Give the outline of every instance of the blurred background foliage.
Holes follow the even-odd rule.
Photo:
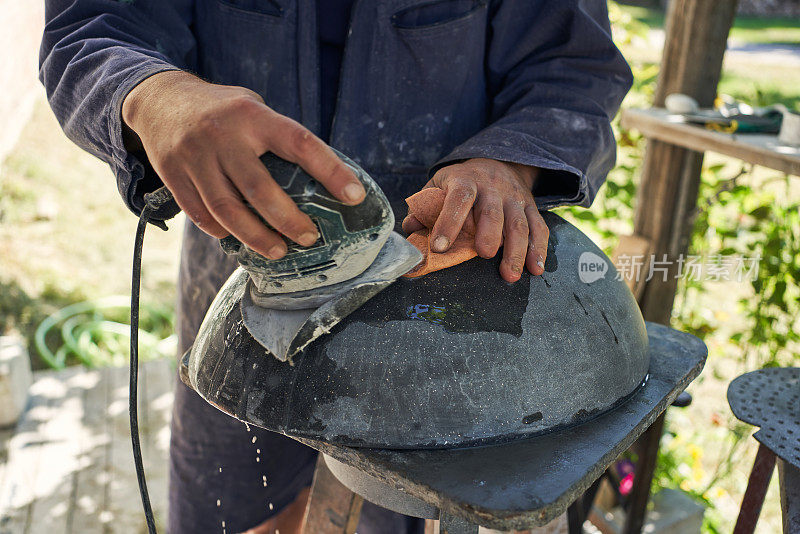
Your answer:
[[[653,492],[665,487],[682,489],[706,507],[704,532],[728,532],[732,530],[754,453],[753,429],[731,417],[724,397],[729,381],[743,372],[769,366],[797,365],[800,360],[800,281],[800,178],[758,168],[724,156],[706,154],[689,253],[709,261],[729,257],[759,258],[757,272],[751,281],[681,279],[671,325],[699,336],[709,345],[709,359],[703,375],[691,389],[695,401],[688,410],[670,409],[653,484]],[[646,140],[636,132],[620,129],[618,117],[614,125],[619,142],[618,163],[590,209],[566,208],[558,211],[593,237],[608,254],[615,248],[620,234],[632,234],[635,198]],[[608,2],[615,40],[628,58],[635,76],[635,84],[622,107],[647,107],[651,104],[659,68],[660,47],[652,45],[663,41],[664,12]],[[800,70],[773,64],[758,64],[759,57],[728,53],[719,92],[759,107],[778,103],[800,110]],[[744,45],[778,43],[800,50],[800,21],[793,19],[766,19],[738,17],[728,42]],[[776,532],[781,530],[774,486],[759,525],[759,532]]]

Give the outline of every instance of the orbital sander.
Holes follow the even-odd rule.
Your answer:
[[[356,206],[345,205],[335,198],[299,166],[270,153],[265,154],[261,159],[271,175],[303,212],[309,216],[319,230],[320,239],[308,248],[287,241],[287,254],[279,260],[269,260],[230,236],[221,240],[223,250],[236,258],[242,270],[233,275],[231,279],[248,279],[241,297],[241,311],[243,322],[250,334],[275,358],[284,362],[330,329],[343,318],[396,279],[409,271],[422,260],[422,254],[394,230],[395,218],[388,200],[376,183],[353,161],[337,151],[339,156],[357,176],[366,191],[365,199]]]

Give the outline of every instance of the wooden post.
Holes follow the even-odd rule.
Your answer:
[[[621,277],[631,291],[638,302],[643,294],[645,279],[649,269],[651,255],[650,250],[650,244],[648,240],[636,235],[623,235],[612,255],[611,259]]]
[[[648,241],[652,256],[651,267],[654,274],[646,283],[639,300],[644,319],[663,324],[669,323],[677,285],[678,258],[687,252],[696,210],[703,154],[651,139],[647,144],[638,194],[633,233]],[[702,107],[711,107],[716,96],[728,35],[736,13],[737,0],[671,0],[667,14],[665,43],[654,101],[654,106],[663,107],[666,96],[672,93],[683,93],[695,98]],[[639,440],[634,447],[641,452],[637,467],[624,534],[639,533],[643,526],[664,418],[663,414]]]
[[[339,482],[326,466],[323,455],[319,453],[302,529],[303,534],[354,534],[359,521],[363,498],[351,491]]]
[[[649,141],[645,154],[641,183],[638,193],[634,233],[648,239],[656,262],[664,260],[669,261],[666,280],[659,273],[647,283],[640,303],[645,319],[668,325],[676,288],[677,257],[686,252],[695,213],[703,154],[658,141]],[[671,0],[666,23],[666,38],[654,102],[655,106],[663,107],[666,95],[678,92],[692,96],[704,107],[712,105],[716,95],[728,34],[735,16],[737,0]]]

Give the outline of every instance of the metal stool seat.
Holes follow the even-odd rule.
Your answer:
[[[734,531],[735,534],[753,533],[776,462],[778,466],[780,482],[780,493],[784,534],[800,534],[800,368],[766,368],[741,375],[732,381],[728,389],[728,402],[735,416],[740,420],[749,424],[761,427],[753,436],[760,444],[748,483]]]

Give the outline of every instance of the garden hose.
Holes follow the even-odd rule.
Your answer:
[[[93,366],[93,362],[88,362],[85,355],[76,350],[77,344],[70,330],[62,326],[62,336],[65,346],[60,348],[56,353],[52,352],[46,343],[47,333],[60,323],[76,324],[70,319],[93,312],[99,309],[127,307],[128,303],[126,296],[112,296],[97,300],[75,303],[60,309],[43,320],[38,326],[34,335],[34,343],[39,354],[48,366],[55,369],[61,369],[65,367],[66,354],[73,351],[83,362]]]
[[[119,310],[129,316],[130,297],[123,295],[117,295],[71,304],[58,310],[47,317],[38,325],[34,334],[34,344],[39,355],[47,366],[54,369],[66,368],[68,355],[75,355],[83,365],[92,368],[109,364],[108,356],[99,345],[113,342],[118,345],[124,342],[126,347],[129,342],[129,324],[107,318],[104,312],[108,310]],[[160,355],[168,353],[176,338],[175,334],[162,338],[145,330],[139,330],[140,342],[145,341],[148,349]],[[148,314],[161,323],[171,324],[171,320],[161,309],[154,307],[147,307]],[[62,344],[54,352],[47,344],[48,336],[54,331],[59,331]],[[105,349],[113,355],[123,352],[115,347]]]

